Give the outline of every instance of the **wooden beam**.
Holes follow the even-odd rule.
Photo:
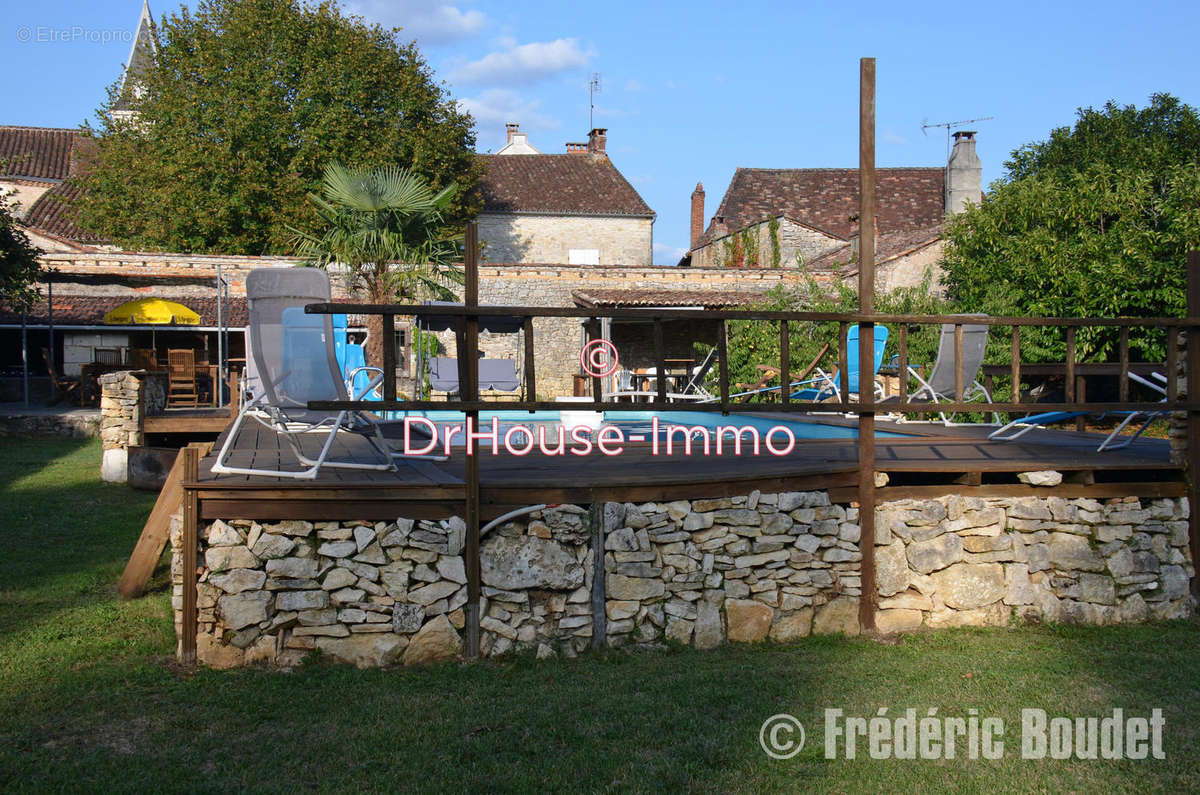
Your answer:
[[[129,599],[141,596],[168,541],[171,517],[183,502],[184,449],[180,449],[153,508],[141,532],[118,584],[118,592],[122,598]],[[206,455],[212,446],[211,442],[197,445],[201,456]]]
[[[865,404],[858,416],[859,503],[861,596],[859,602],[859,623],[863,631],[869,632],[875,629],[875,502],[874,321],[864,320],[859,323],[859,402]],[[876,66],[874,58],[861,58],[860,63],[860,133],[859,152],[860,162],[859,313],[868,316],[874,314],[875,268],[875,86]]]
[[[607,529],[606,523],[608,513],[604,502],[592,502],[589,507],[588,516],[591,532],[591,543],[593,551],[593,565],[591,595],[593,630],[590,646],[594,649],[602,649],[606,644],[606,598],[605,575],[605,556],[604,552]]]
[[[1192,562],[1200,561],[1200,411],[1189,410],[1187,416],[1187,460],[1189,511],[1189,539]],[[1195,402],[1200,395],[1200,328],[1187,328],[1187,352],[1185,365],[1187,381],[1187,399]],[[1187,256],[1187,313],[1189,317],[1200,317],[1200,251],[1190,251]],[[1191,581],[1192,594],[1200,599],[1200,577],[1194,576]],[[1168,375],[1173,381],[1176,376],[1173,372]]]
[[[180,660],[185,665],[192,665],[196,663],[198,621],[197,598],[198,573],[197,569],[198,535],[198,513],[197,494],[195,488],[185,488],[183,494],[182,533],[182,603]],[[198,479],[199,449],[189,446],[181,451],[183,458],[183,483],[193,483]]]
[[[1188,489],[1188,485],[1180,481],[1104,483],[1097,484],[1071,483],[1065,482],[1053,488],[1031,486],[1022,484],[986,484],[975,486],[952,484],[913,486],[886,486],[876,491],[879,503],[910,499],[921,500],[953,495],[968,497],[1048,497],[1105,499],[1119,497],[1159,498],[1184,496]]]
[[[480,562],[480,477],[478,448],[473,455],[469,445],[466,456],[464,520],[466,527],[464,561],[467,580],[467,600],[465,612],[465,652],[468,659],[477,659],[480,654],[481,567]],[[466,225],[464,266],[465,270],[464,305],[473,309],[479,305],[479,262],[478,227],[474,221]],[[478,316],[467,317],[465,332],[466,351],[459,353],[467,358],[467,382],[460,384],[460,397],[465,401],[478,401]],[[478,425],[478,410],[468,410],[466,414],[468,427]]]

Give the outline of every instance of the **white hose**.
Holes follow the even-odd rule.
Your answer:
[[[545,508],[555,506],[548,504],[537,504],[539,505],[529,506],[513,510],[500,516],[483,526],[480,530],[480,538],[494,527],[510,519],[529,514]]]

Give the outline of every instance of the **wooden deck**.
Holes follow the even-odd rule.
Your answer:
[[[233,417],[229,408],[200,408],[191,409],[168,409],[162,414],[143,417],[143,432],[153,434],[206,434],[221,433],[232,422]]]
[[[785,458],[768,454],[714,457],[652,454],[649,443],[628,444],[619,456],[491,455],[489,448],[480,458],[481,497],[485,518],[497,515],[513,507],[538,503],[669,500],[770,491],[826,489],[839,501],[856,499],[857,445],[854,439],[797,441],[795,450]],[[944,428],[940,426],[880,423],[878,429],[920,435],[876,440],[877,470],[888,473],[892,485],[877,490],[878,501],[956,492],[981,496],[1046,495],[1051,490],[1018,484],[1015,473],[1038,470],[1061,470],[1067,481],[1052,492],[1061,496],[1178,496],[1185,493],[1181,469],[1169,462],[1166,441],[1141,439],[1127,449],[1097,454],[1098,436],[1067,431],[1036,431],[1016,442],[987,442],[988,428]],[[465,455],[460,447],[448,461],[400,459],[397,472],[323,469],[316,480],[212,474],[211,467],[224,436],[200,463],[198,479],[185,485],[198,491],[201,518],[301,519],[316,520],[349,519],[439,518],[462,512]],[[280,436],[257,423],[244,424],[229,462],[238,467],[300,469]],[[342,432],[335,442],[333,457],[353,461],[372,460],[366,441]],[[305,453],[315,454],[325,434],[310,434],[303,439]]]

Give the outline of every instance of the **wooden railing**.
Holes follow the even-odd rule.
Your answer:
[[[308,305],[309,313],[341,313],[374,314],[383,316],[385,374],[394,374],[395,351],[390,347],[394,336],[386,333],[396,316],[456,317],[457,354],[460,370],[460,394],[457,400],[397,400],[395,377],[384,377],[382,401],[322,401],[309,404],[314,409],[414,410],[445,409],[465,411],[495,409],[498,403],[479,401],[476,390],[461,388],[474,382],[479,347],[468,343],[482,316],[520,317],[523,321],[525,398],[503,401],[502,408],[529,411],[562,409],[562,403],[536,399],[537,372],[533,320],[541,317],[584,320],[589,340],[598,337],[599,319],[652,321],[656,363],[655,395],[637,404],[604,399],[600,378],[591,378],[592,401],[574,402],[572,409],[607,411],[651,410],[729,412],[746,409],[746,405],[732,400],[726,345],[726,327],[729,321],[757,321],[775,323],[779,328],[781,384],[790,384],[789,323],[838,323],[840,400],[815,403],[789,399],[789,389],[780,389],[780,401],[769,405],[771,411],[794,413],[821,412],[858,413],[896,410],[916,414],[979,412],[1079,411],[1100,412],[1135,411],[1200,411],[1200,402],[1188,398],[1198,392],[1179,389],[1179,333],[1200,329],[1200,318],[1043,318],[827,313],[739,310],[705,311],[699,319],[695,310],[616,308],[559,308],[516,306],[445,306],[329,303]],[[701,319],[718,323],[715,401],[668,401],[663,326],[667,321]],[[855,400],[849,394],[848,329],[853,325],[883,324],[897,327],[898,401],[882,403],[865,387]],[[938,403],[910,403],[908,334],[912,326],[953,324],[955,344],[955,383],[951,401]],[[968,402],[963,398],[976,374],[963,372],[963,329],[967,326],[1009,327],[1011,358],[1007,369],[1011,384],[1005,399],[990,403]],[[1064,376],[1065,400],[1052,402],[1022,400],[1021,330],[1033,327],[1062,329],[1067,357],[1061,365]],[[1118,328],[1120,359],[1115,363],[1119,400],[1089,401],[1076,393],[1076,339],[1079,328]],[[1129,340],[1132,329],[1156,330],[1166,336],[1166,355],[1162,367],[1167,392],[1165,401],[1131,400],[1130,370],[1145,370],[1145,363],[1130,363]]]

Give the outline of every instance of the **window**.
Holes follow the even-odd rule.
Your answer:
[[[568,260],[568,265],[600,265],[599,249],[569,249]]]

